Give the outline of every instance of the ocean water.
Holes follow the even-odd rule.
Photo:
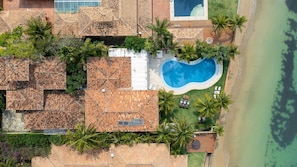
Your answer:
[[[226,149],[230,154],[228,167],[297,167],[297,0],[258,0],[253,29],[249,36],[248,40],[240,54],[245,57],[243,68],[240,78],[235,84],[239,87],[238,92],[234,100],[235,101],[231,112],[236,112],[232,118],[229,118],[233,123],[229,125],[232,130],[226,133],[225,139],[228,144]]]

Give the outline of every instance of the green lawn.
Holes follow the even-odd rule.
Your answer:
[[[213,86],[207,89],[203,90],[193,90],[186,93],[182,95],[176,95],[175,98],[176,103],[177,107],[175,108],[172,116],[175,118],[179,118],[179,117],[183,118],[183,117],[190,123],[191,123],[196,130],[207,130],[212,127],[212,123],[198,124],[198,121],[197,121],[199,113],[198,112],[196,107],[194,107],[194,105],[198,98],[200,98],[204,96],[204,94],[208,93],[211,96],[213,96],[214,88],[217,85],[222,87],[223,90],[226,78],[228,65],[227,63],[224,63],[223,75],[222,76],[218,82]],[[188,109],[180,108],[178,106],[180,98],[184,95],[188,95],[190,98],[190,105]]]
[[[202,167],[205,155],[205,153],[189,153],[188,156],[188,167]]]
[[[238,0],[208,0],[208,17],[211,18],[214,16],[217,16],[219,14],[223,14],[232,17],[237,13],[237,8]]]

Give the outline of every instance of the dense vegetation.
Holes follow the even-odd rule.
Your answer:
[[[80,39],[61,39],[60,42],[60,49],[58,53],[62,61],[66,62],[67,80],[67,87],[66,92],[69,93],[73,94],[77,91],[76,90],[84,88],[86,85],[87,77],[86,79],[87,62],[87,58],[92,56],[93,57],[105,57],[107,56],[108,48],[102,42],[92,43],[90,39],[85,39],[87,40],[83,41]]]
[[[28,22],[27,26],[25,30],[23,30],[23,27],[19,26],[13,29],[12,32],[7,32],[0,35],[0,56],[8,56],[18,58],[28,58],[33,60],[51,56],[58,56],[66,63],[67,81],[66,80],[67,86],[66,92],[73,94],[79,89],[82,89],[86,84],[86,66],[87,58],[91,56],[95,56],[100,57],[107,56],[108,47],[101,42],[96,42],[92,43],[90,39],[83,40],[76,38],[59,38],[52,34],[52,25],[47,21],[42,20],[39,16],[36,18],[31,18]]]
[[[41,134],[6,134],[2,132],[0,132],[0,166],[6,163],[12,163],[14,164],[10,166],[12,167],[17,166],[30,166],[31,159],[36,156],[47,156],[50,152],[50,146],[52,142],[58,144],[59,138],[59,136],[48,136]]]
[[[96,133],[94,127],[83,124],[79,124],[76,130],[70,131],[64,136],[48,136],[35,134],[9,135],[1,134],[0,143],[0,162],[8,164],[19,164],[29,162],[33,156],[46,156],[49,152],[50,144],[66,144],[80,152],[87,152],[93,149],[109,147],[112,144],[125,144],[132,145],[138,143],[165,143],[170,146],[172,154],[182,154],[186,153],[186,143],[192,140],[194,128],[184,117],[176,117],[175,113],[177,97],[171,92],[159,90],[159,102],[161,121],[155,133],[131,133],[127,132],[101,133]],[[84,41],[81,39],[69,38],[61,39],[52,34],[52,26],[47,22],[39,18],[30,20],[25,30],[21,27],[16,27],[12,32],[8,32],[0,35],[0,56],[9,56],[17,58],[24,58],[37,59],[49,56],[58,56],[66,63],[67,79],[67,88],[66,92],[75,94],[76,90],[84,88],[86,84],[86,68],[87,58],[91,56],[103,57],[107,55],[107,46],[100,42],[92,42],[88,38]],[[188,44],[181,46],[173,42],[173,34],[166,30],[169,24],[167,20],[160,20],[156,17],[156,24],[152,24],[148,26],[154,33],[150,38],[144,39],[137,37],[127,37],[124,44],[128,49],[132,49],[138,52],[145,49],[154,56],[157,54],[157,50],[168,51],[174,53],[178,53],[177,56],[180,60],[189,61],[197,60],[199,58],[216,58],[219,62],[226,63],[238,53],[237,47],[233,45],[225,45],[217,43],[212,45],[197,40],[195,46]],[[191,104],[198,116],[210,122],[212,127],[215,123],[215,119],[221,108],[227,108],[231,101],[229,96],[222,93],[215,99],[207,95],[196,99],[195,105]],[[217,35],[222,31],[225,25],[220,28],[221,22],[215,23],[215,18],[213,21]],[[214,130],[221,134],[223,130],[220,125],[215,124]],[[227,27],[232,28],[236,21],[227,20]]]
[[[193,129],[191,125],[183,118],[177,119],[172,118],[170,123],[164,121],[157,127],[157,131],[152,133],[150,132],[143,133],[123,132],[117,132],[107,133],[109,132],[97,133],[95,132],[95,128],[91,125],[87,126],[84,124],[78,124],[75,131],[68,131],[67,136],[62,136],[66,142],[67,145],[80,152],[79,153],[92,151],[93,149],[104,148],[108,148],[112,144],[118,145],[121,144],[131,145],[139,143],[166,143],[171,149],[172,154],[186,154],[186,144],[193,139]]]

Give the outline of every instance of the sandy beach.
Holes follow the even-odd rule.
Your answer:
[[[232,95],[234,102],[230,107],[228,113],[223,110],[219,121],[224,127],[225,132],[223,137],[218,138],[215,152],[213,156],[212,167],[219,167],[282,166],[297,166],[297,161],[292,155],[296,155],[297,143],[297,132],[296,128],[297,108],[297,103],[295,103],[297,95],[297,86],[296,77],[297,71],[294,66],[297,62],[297,57],[295,43],[295,39],[297,23],[297,13],[294,8],[297,4],[297,2],[293,0],[280,1],[276,0],[239,0],[238,13],[245,16],[248,20],[247,26],[242,33],[236,32],[235,44],[239,46],[240,53],[230,65],[227,77],[225,90],[227,94]]]
[[[224,89],[226,93],[232,95],[233,100],[236,101],[237,95],[239,94],[239,90],[241,86],[241,84],[244,79],[243,77],[245,64],[245,60],[244,47],[247,42],[249,35],[253,30],[254,14],[255,16],[256,6],[257,0],[238,0],[238,14],[246,17],[248,21],[245,27],[241,32],[237,30],[234,43],[238,46],[241,54],[231,61],[229,67],[225,87]],[[222,111],[219,122],[224,125],[224,129],[225,133],[224,136],[219,137],[216,144],[216,149],[214,153],[212,163],[211,162],[212,167],[229,167],[229,161],[231,152],[226,148],[231,148],[228,146],[233,144],[224,139],[232,132],[232,125],[237,124],[232,121],[236,115],[235,111],[237,106],[231,105],[229,111],[230,112]]]

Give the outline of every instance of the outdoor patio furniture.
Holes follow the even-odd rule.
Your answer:
[[[220,94],[221,86],[215,86],[214,91],[214,98],[215,98]]]
[[[191,101],[187,100],[185,105],[185,109],[186,107],[188,110],[190,103],[190,102]]]
[[[183,107],[183,105],[184,99],[182,98],[181,100],[180,98],[179,107]]]
[[[184,108],[188,109],[189,105],[190,105],[190,101],[188,96],[182,96],[184,97],[180,99],[179,106],[180,108]]]

